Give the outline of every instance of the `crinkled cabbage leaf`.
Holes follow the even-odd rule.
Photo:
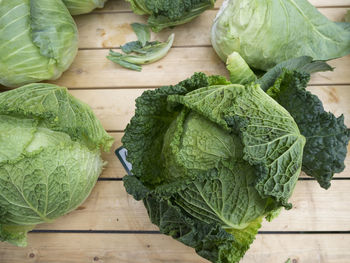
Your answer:
[[[339,173],[343,171],[345,167],[344,163],[347,153],[347,147],[350,137],[350,132],[344,123],[344,116],[335,117],[333,114],[324,110],[323,105],[319,98],[306,90],[307,84],[310,79],[310,73],[320,71],[333,70],[327,63],[320,61],[315,61],[310,57],[300,57],[285,61],[277,65],[260,78],[256,80],[264,90],[290,113],[299,127],[301,134],[306,137],[306,143],[304,148],[302,170],[308,175],[317,179],[321,187],[328,189],[331,181],[335,173]],[[231,81],[241,79],[241,72],[249,72],[249,67],[236,52],[236,56],[230,55],[228,62],[237,67],[228,67],[231,77]]]
[[[252,68],[266,71],[279,63],[288,59],[303,56],[309,56],[316,60],[328,60],[344,56],[350,53],[350,24],[345,22],[339,23],[330,21],[306,0],[287,0],[283,1],[275,0],[268,1],[262,0],[226,0],[223,4],[213,24],[211,38],[213,46],[220,58],[225,62],[229,54],[235,51],[239,53],[243,58]]]
[[[282,206],[289,208],[288,200],[292,193],[301,169],[303,147],[305,141],[291,115],[256,84],[252,83],[246,85],[232,84],[220,76],[208,77],[202,73],[196,73],[194,76],[174,86],[168,86],[145,92],[136,101],[136,113],[127,127],[122,141],[128,152],[128,159],[133,165],[132,174],[124,178],[125,189],[138,200],[143,200],[152,222],[159,226],[160,231],[195,249],[199,255],[213,262],[238,262],[252,243],[264,217],[271,219]]]
[[[62,72],[68,69],[76,55],[78,47],[78,34],[76,25],[67,9],[61,0],[12,0],[10,1],[0,1],[0,84],[11,87],[20,86],[25,84],[43,80],[56,79],[61,76]]]
[[[96,8],[103,8],[105,3],[108,0],[62,0],[72,15],[77,15],[89,13]]]
[[[103,168],[104,163],[101,157],[101,149],[108,151],[114,141],[104,130],[90,108],[70,95],[65,88],[47,84],[30,84],[20,88],[6,92],[0,94],[0,241],[5,241],[20,246],[26,246],[26,233],[40,223],[49,222],[75,209],[87,198]]]
[[[125,0],[130,3],[132,8],[135,13],[141,15],[149,15],[148,23],[151,28],[154,32],[158,32],[165,28],[175,26],[186,23],[192,20],[198,16],[203,12],[208,9],[214,7],[215,0]]]

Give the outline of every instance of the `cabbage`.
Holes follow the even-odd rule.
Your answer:
[[[125,132],[122,142],[128,153],[127,158],[132,164],[132,174],[123,178],[126,190],[137,200],[143,200],[151,221],[159,227],[160,231],[195,249],[199,255],[213,262],[238,262],[255,238],[264,217],[270,220],[278,215],[281,207],[291,208],[288,199],[292,194],[301,169],[305,139],[291,115],[281,106],[263,91],[258,84],[252,82],[245,84],[232,84],[222,77],[214,76],[209,77],[202,73],[197,73],[190,78],[174,86],[168,86],[144,92],[136,101],[136,112]]]
[[[158,32],[165,28],[183,24],[188,22],[192,20],[198,16],[203,12],[208,9],[213,7],[216,0],[127,0],[125,1],[130,2],[132,9],[136,14],[143,15],[149,15],[148,24],[154,32]]]
[[[5,241],[20,246],[26,246],[26,233],[40,223],[51,222],[57,218],[75,209],[87,198],[103,168],[104,164],[101,158],[101,149],[109,151],[113,140],[104,130],[101,124],[87,105],[79,101],[70,95],[65,88],[49,84],[31,84],[6,92],[0,94],[0,241]]]
[[[301,56],[309,56],[316,60],[328,60],[346,55],[350,53],[350,23],[337,23],[330,21],[306,0],[287,0],[283,1],[275,0],[226,0],[223,4],[213,24],[211,36],[212,44],[217,53],[222,60],[226,61],[228,55],[235,51],[239,53],[248,64],[255,69],[266,70],[285,60]]]
[[[0,84],[11,87],[22,85],[43,80],[56,79],[69,67],[76,55],[78,47],[78,39],[77,28],[73,19],[65,6],[61,0],[12,0],[10,1],[0,1]]]
[[[81,14],[90,13],[93,9],[98,8],[103,8],[104,5],[107,0],[63,0],[63,1],[72,15],[77,15]]]

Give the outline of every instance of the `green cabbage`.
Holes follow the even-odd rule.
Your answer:
[[[346,55],[350,53],[350,23],[339,23],[331,22],[306,0],[287,0],[283,1],[275,0],[226,0],[223,4],[213,24],[211,38],[213,46],[220,58],[225,62],[228,55],[235,51],[239,53],[248,64],[255,69],[266,70],[285,60],[296,57],[303,56],[309,56],[316,60],[328,60]]]
[[[154,32],[158,32],[165,28],[183,24],[188,22],[200,15],[203,12],[208,9],[213,7],[216,0],[125,0],[130,3],[132,8],[135,13],[141,15],[149,15],[148,23],[151,28]]]
[[[63,0],[64,4],[65,4],[72,15],[77,15],[81,14],[90,13],[93,9],[98,8],[103,8],[105,3],[108,0]]]
[[[12,0],[10,1],[0,1],[0,84],[11,87],[22,85],[43,80],[56,79],[69,67],[76,55],[78,47],[78,39],[77,28],[73,19],[65,6],[61,0]]]
[[[101,148],[108,152],[114,140],[104,131],[101,124],[87,105],[79,101],[70,95],[65,88],[47,84],[30,84],[20,88],[0,94],[0,241],[5,241],[20,246],[25,246],[27,233],[38,224],[52,221],[76,208],[87,198],[103,168],[104,163],[101,157]]]
[[[122,141],[128,152],[128,159],[132,164],[132,175],[124,176],[124,184],[128,193],[132,194],[136,200],[143,200],[151,220],[154,224],[158,225],[162,233],[169,235],[183,243],[194,248],[199,255],[213,262],[237,263],[252,243],[264,217],[270,220],[277,215],[281,207],[291,208],[288,200],[292,193],[301,169],[303,148],[305,141],[291,115],[253,82],[243,85],[230,83],[225,78],[218,76],[208,77],[202,73],[197,73],[192,77],[178,84],[144,92],[136,101],[136,113],[127,127]]]

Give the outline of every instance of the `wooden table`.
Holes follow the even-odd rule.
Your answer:
[[[105,59],[109,49],[135,39],[129,23],[134,22],[145,22],[144,18],[133,14],[123,0],[110,0],[105,8],[76,18],[80,33],[80,50],[74,63],[68,71],[55,83],[69,88],[72,94],[90,105],[108,131],[116,140],[113,150],[120,146],[124,128],[134,113],[134,101],[144,90],[170,84],[175,84],[199,71],[209,74],[227,75],[224,64],[217,57],[210,44],[209,34],[212,21],[222,1],[218,1],[214,10],[210,10],[191,23],[174,29],[176,36],[174,46],[166,58],[156,63],[144,67],[140,73],[124,69]],[[201,258],[190,248],[158,232],[157,227],[151,224],[142,203],[136,201],[125,192],[121,179],[125,173],[121,165],[112,152],[103,156],[109,163],[88,200],[75,211],[50,224],[39,225],[29,236],[29,245],[25,248],[18,248],[4,243],[0,243],[0,263],[16,262],[71,263],[101,262],[106,263],[158,263],[162,262],[201,263],[208,262]],[[241,262],[246,263],[283,263],[290,257],[293,263],[350,263],[350,156],[346,161],[348,168],[342,173],[337,175],[328,191],[321,189],[317,182],[302,174],[291,199],[293,210],[283,211],[279,217],[270,223],[265,222],[255,241]],[[348,127],[350,127],[350,56],[329,62],[336,68],[333,72],[321,73],[313,75],[309,89],[321,98],[326,108],[337,115],[344,113]],[[340,21],[350,6],[350,0],[312,0],[313,4],[330,19]],[[165,40],[172,30],[165,30],[156,37],[161,40]]]

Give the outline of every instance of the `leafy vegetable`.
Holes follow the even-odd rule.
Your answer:
[[[9,1],[0,1],[0,84],[11,87],[19,86],[24,84],[43,80],[56,79],[70,66],[77,52],[78,46],[78,38],[76,26],[71,16],[64,5],[61,0],[13,0]]]
[[[101,158],[101,148],[108,152],[114,140],[106,133],[90,108],[70,95],[65,88],[47,84],[31,84],[26,86],[0,94],[0,215],[0,241],[5,241],[20,246],[26,246],[26,234],[38,224],[52,221],[78,207],[88,196],[102,170],[104,164]]]
[[[72,15],[78,15],[88,13],[90,13],[93,9],[98,8],[103,8],[104,5],[107,0],[62,0]]]
[[[132,8],[135,13],[141,15],[149,15],[148,24],[154,32],[158,32],[165,28],[183,24],[188,22],[192,20],[198,16],[203,12],[208,9],[214,7],[215,0],[125,0],[130,3]]]
[[[133,23],[132,26],[138,38],[138,41],[133,41],[121,46],[122,51],[127,54],[120,53],[110,50],[109,55],[106,57],[110,60],[126,68],[138,71],[142,71],[142,67],[139,65],[149,64],[159,60],[165,56],[171,48],[174,41],[174,34],[171,34],[166,42],[162,42],[156,41],[149,42],[150,38],[150,31],[148,26],[141,24],[137,23]]]
[[[267,4],[266,1],[236,0],[226,0],[222,6],[213,24],[211,38],[213,46],[220,58],[225,62],[228,55],[235,51],[239,53],[243,58],[252,68],[266,71],[279,63],[288,59],[303,56],[309,56],[316,60],[328,60],[346,55],[350,53],[350,23],[337,23],[330,21],[306,0],[288,0],[284,1],[272,0]]]
[[[246,85],[232,84],[220,76],[208,77],[202,73],[197,73],[193,77],[182,82],[177,85],[144,92],[136,101],[136,112],[127,128],[122,141],[128,152],[128,160],[133,164],[132,175],[126,176],[124,182],[126,189],[135,199],[143,201],[148,211],[151,221],[159,226],[161,232],[169,235],[183,243],[196,249],[198,254],[213,262],[238,262],[252,243],[264,217],[271,218],[281,206],[290,207],[288,200],[292,193],[301,168],[302,154],[305,139],[300,133],[296,124],[290,114],[255,84],[251,83]]]
[[[306,143],[304,149],[302,170],[310,176],[316,178],[320,185],[326,189],[330,187],[330,182],[334,174],[343,171],[345,167],[344,162],[347,152],[347,147],[350,137],[350,133],[344,123],[344,119],[343,115],[337,118],[331,113],[325,111],[321,102],[318,97],[305,90],[309,81],[311,72],[322,71],[332,68],[324,62],[318,61],[314,61],[309,57],[301,57],[282,62],[273,68],[257,81],[265,91],[290,113],[299,127],[301,134],[306,137]],[[240,78],[240,72],[245,72],[249,68],[246,63],[242,70],[237,66],[233,71],[229,68],[231,76],[231,80]],[[237,58],[238,62],[232,64],[242,63],[241,58]]]

